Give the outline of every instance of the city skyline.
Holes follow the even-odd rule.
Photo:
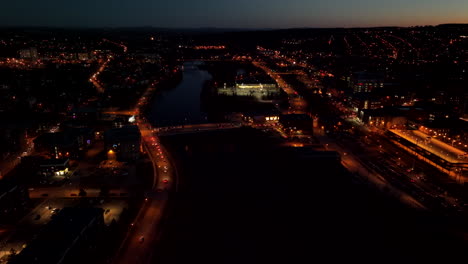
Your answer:
[[[35,1],[24,1],[6,2],[0,14],[0,26],[83,27],[142,27],[147,26],[169,28],[197,28],[206,27],[229,28],[305,28],[364,27],[395,26],[420,26],[468,22],[465,15],[468,8],[468,3],[460,0],[440,1],[425,1],[421,0],[403,1],[378,1],[360,0],[351,2],[342,0],[320,1],[295,0],[286,2],[278,0],[256,0],[220,1],[206,0],[194,2],[185,0],[170,1],[159,1],[143,0],[131,1],[123,0],[111,1],[107,0],[96,2],[88,0],[77,2],[62,2],[57,0]]]
[[[217,0],[122,0],[42,1],[21,0],[3,4],[0,13],[0,207],[0,264],[88,264],[269,263],[358,263],[460,263],[468,260],[468,41],[467,0],[448,0],[442,4],[433,0],[327,0],[239,0],[235,1]]]

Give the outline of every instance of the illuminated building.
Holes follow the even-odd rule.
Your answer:
[[[112,150],[115,154],[118,160],[135,160],[140,157],[141,141],[141,134],[138,127],[139,126],[129,125],[118,128],[114,128],[109,130],[104,133],[105,147],[108,152]]]
[[[468,144],[468,122],[464,120],[458,119],[443,119],[439,120],[424,122],[424,126],[419,126],[419,130],[424,133],[439,140],[463,150],[466,151],[468,150]]]
[[[194,49],[197,50],[217,50],[226,49],[226,46],[222,45],[215,46],[213,45],[207,45],[203,46],[195,46]]]
[[[85,61],[89,60],[90,58],[90,57],[89,53],[78,53],[77,56],[78,60]]]
[[[404,128],[407,124],[407,118],[404,112],[397,108],[387,107],[388,108],[370,109],[364,109],[360,111],[358,116],[361,121],[366,124],[378,127],[387,128]]]
[[[276,83],[261,82],[253,80],[249,81],[236,83],[234,87],[229,87],[225,84],[223,87],[218,89],[218,95],[233,96],[240,96],[253,97],[259,101],[271,101],[269,98],[278,96],[280,93],[280,89]]]
[[[373,94],[371,93],[360,92],[353,95],[350,101],[350,103],[354,111],[357,112],[364,109],[375,109],[382,108],[381,97]]]
[[[20,58],[23,59],[28,59],[35,60],[39,58],[38,52],[36,48],[30,48],[26,49],[23,49],[19,51]]]
[[[309,115],[305,114],[288,114],[284,115],[280,115],[279,121],[283,127],[284,128],[293,131],[301,131],[303,135],[304,134],[311,135],[313,132],[313,120]]]
[[[254,124],[268,124],[272,125],[273,124],[277,124],[279,120],[279,111],[275,109],[270,109],[272,110],[257,111],[247,112],[243,114],[243,121],[248,122]]]
[[[42,161],[39,166],[40,168],[40,173],[44,176],[65,176],[68,174],[69,170],[69,159],[67,158],[65,159],[50,159]]]
[[[367,93],[371,92],[376,89],[380,89],[384,87],[384,75],[379,73],[359,72],[357,72],[353,74],[353,75],[350,79],[350,85],[353,90],[354,93],[363,93],[361,92]]]

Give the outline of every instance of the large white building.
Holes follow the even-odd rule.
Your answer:
[[[267,98],[277,96],[280,94],[280,89],[277,84],[273,83],[260,83],[250,82],[248,83],[237,83],[232,87],[228,87],[225,83],[223,87],[218,89],[218,95],[235,96],[247,96],[256,98],[259,101],[272,101]]]

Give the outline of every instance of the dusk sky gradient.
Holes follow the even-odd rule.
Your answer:
[[[14,1],[4,1],[0,10],[0,26],[38,26],[75,27],[112,27],[127,26],[182,27],[267,28],[316,27],[347,27],[435,25],[445,23],[468,23],[468,0],[462,0],[328,0],[324,1],[312,0],[178,0],[163,1],[157,0],[16,0]]]

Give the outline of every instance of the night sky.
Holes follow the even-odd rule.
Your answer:
[[[218,27],[241,28],[279,28],[302,27],[349,27],[434,25],[444,23],[468,23],[468,0],[319,0],[168,0],[164,1],[158,0],[20,0],[10,1],[4,0],[1,5],[0,14],[0,26],[55,26],[62,27],[143,26],[166,27]]]

